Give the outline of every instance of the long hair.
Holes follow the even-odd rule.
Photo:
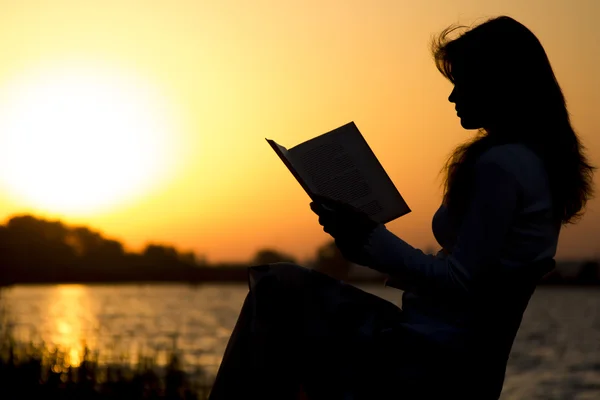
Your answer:
[[[485,107],[494,107],[496,115],[502,116],[488,126],[482,127],[473,139],[457,147],[448,159],[443,171],[445,175],[443,201],[451,213],[460,218],[466,212],[467,202],[471,194],[474,165],[478,157],[490,147],[503,143],[523,143],[538,154],[543,161],[548,174],[555,218],[563,224],[574,223],[582,216],[586,203],[593,194],[592,181],[594,168],[588,161],[584,153],[584,148],[572,126],[564,97],[545,51],[537,37],[522,24],[509,17],[501,16],[487,21],[470,29],[463,26],[450,26],[432,40],[432,51],[437,68],[452,83],[462,80],[469,80],[485,91]]]

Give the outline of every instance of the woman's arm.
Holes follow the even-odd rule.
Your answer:
[[[449,292],[468,294],[476,287],[489,270],[497,265],[504,245],[506,236],[514,219],[520,194],[520,188],[515,176],[494,159],[482,158],[476,165],[475,187],[471,202],[458,235],[456,244],[451,254],[443,258],[424,254],[421,250],[414,248],[381,225],[373,231],[369,244],[366,249],[368,266],[389,275],[394,282],[394,286],[403,290],[434,293]]]

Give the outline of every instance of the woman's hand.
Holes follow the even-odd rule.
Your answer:
[[[365,264],[364,253],[364,247],[368,242],[371,232],[377,227],[378,223],[374,221],[365,213],[352,206],[330,198],[322,196],[315,196],[314,201],[310,203],[311,210],[319,216],[319,224],[323,226],[323,230],[334,238],[336,245],[342,254],[347,260],[363,265]]]

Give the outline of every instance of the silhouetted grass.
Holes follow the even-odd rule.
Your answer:
[[[85,399],[101,400],[106,399],[138,399],[207,400],[212,382],[210,378],[199,366],[193,374],[186,373],[181,366],[178,350],[174,347],[168,354],[168,363],[164,366],[158,365],[156,356],[140,356],[135,365],[99,363],[99,352],[92,352],[88,347],[84,348],[83,356],[78,366],[72,366],[67,351],[55,349],[45,344],[24,343],[16,341],[4,312],[0,309],[0,398],[6,400],[30,398],[50,400]]]

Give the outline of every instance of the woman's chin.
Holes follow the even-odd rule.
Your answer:
[[[482,125],[475,121],[467,119],[469,118],[460,117],[460,121],[461,125],[464,129],[470,130],[474,130],[482,128]]]

